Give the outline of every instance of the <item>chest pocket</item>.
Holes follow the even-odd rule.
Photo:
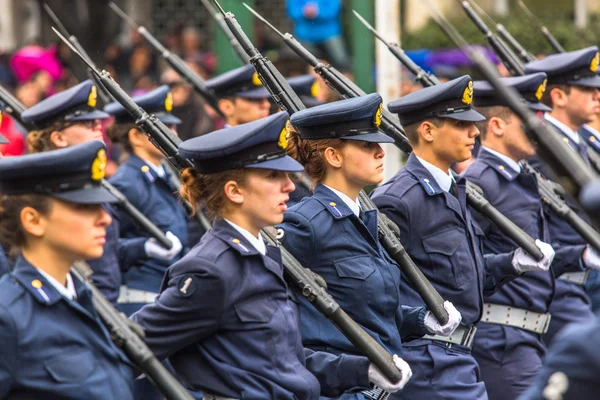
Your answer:
[[[436,280],[449,285],[454,288],[460,288],[474,279],[476,275],[473,258],[467,238],[464,230],[457,228],[453,228],[422,237],[422,242],[425,252],[427,252],[436,275]]]
[[[46,370],[56,382],[63,383],[73,383],[82,382],[92,374],[96,367],[97,363],[92,354],[91,351],[78,349],[73,351],[66,351],[48,360],[44,361],[44,366]]]
[[[234,305],[235,312],[241,322],[246,323],[266,323],[271,320],[277,308],[277,304],[271,298],[262,298],[258,299],[252,299],[239,304]]]
[[[355,256],[340,260],[334,261],[334,267],[337,273],[340,278],[351,278],[359,280],[366,280],[375,271],[375,267],[372,262],[371,258],[368,256]]]

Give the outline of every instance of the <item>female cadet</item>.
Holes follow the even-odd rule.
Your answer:
[[[34,130],[30,132],[27,138],[30,153],[38,153],[67,147],[95,140],[102,140],[101,121],[110,117],[107,113],[96,109],[96,88],[91,80],[87,80],[75,86],[48,98],[23,112],[22,117],[24,122],[35,126]],[[93,280],[98,289],[113,303],[117,302],[121,280],[121,269],[125,270],[141,259],[149,257],[172,258],[171,249],[165,249],[153,238],[141,237],[130,239],[119,239],[119,221],[114,217],[113,222],[107,228],[105,250],[101,258],[87,261],[94,271]],[[116,209],[106,203],[105,208],[112,216],[116,215]]]
[[[124,355],[111,341],[93,306],[91,295],[86,285],[70,274],[70,267],[77,260],[95,258],[102,256],[106,233],[111,218],[100,204],[118,200],[100,186],[106,162],[105,146],[99,141],[92,142],[53,152],[0,159],[0,241],[10,246],[12,251],[19,253],[14,270],[0,279],[0,399],[132,399],[133,370]]]
[[[265,245],[259,233],[261,229],[281,222],[290,192],[295,188],[285,172],[301,171],[303,167],[285,154],[288,113],[280,112],[264,119],[214,132],[183,142],[179,151],[181,155],[195,161],[195,169],[185,169],[182,174],[182,195],[193,204],[204,201],[208,210],[216,216],[213,227],[191,251],[168,269],[160,294],[155,303],[144,307],[131,317],[146,331],[146,341],[159,358],[169,357],[170,363],[189,388],[203,391],[207,399],[283,399],[316,400],[321,392],[333,397],[347,390],[364,390],[372,383],[393,392],[403,386],[409,375],[396,384],[389,383],[364,357],[343,355],[339,356],[303,349],[298,327],[297,309],[289,297],[278,248]],[[402,361],[397,357],[393,357],[398,365]]]
[[[303,265],[322,276],[327,283],[328,290],[336,300],[367,332],[392,353],[401,354],[402,340],[435,333],[449,335],[460,323],[460,315],[449,301],[445,305],[450,315],[450,322],[441,327],[434,316],[423,307],[403,307],[399,290],[401,276],[399,268],[389,257],[378,240],[377,211],[362,211],[358,199],[359,192],[366,186],[380,183],[383,178],[383,162],[384,152],[379,143],[389,143],[394,141],[378,130],[381,115],[382,99],[377,93],[363,97],[339,101],[297,112],[291,118],[289,154],[304,165],[309,176],[317,182],[314,194],[288,210],[281,225],[282,243]],[[312,349],[332,352],[336,354],[357,354],[354,346],[306,302],[302,300],[300,308],[303,343]],[[362,399],[364,395],[356,394],[345,397]]]
[[[113,143],[119,143],[129,156],[109,181],[122,192],[129,201],[152,221],[158,228],[167,233],[167,237],[177,243],[169,259],[145,258],[136,263],[139,268],[131,268],[124,274],[117,308],[129,316],[146,304],[153,302],[157,295],[167,267],[181,258],[182,244],[187,246],[187,219],[185,210],[174,193],[177,189],[173,185],[170,174],[162,164],[165,156],[150,141],[145,133],[138,128],[132,116],[118,103],[110,103],[103,109],[115,117],[115,124],[109,128],[108,134]],[[156,117],[175,131],[175,126],[182,121],[171,114],[172,104],[171,94],[168,86],[164,85],[143,95],[131,98],[134,102]],[[124,238],[135,238],[146,235],[127,216],[118,212],[120,224],[120,236]]]

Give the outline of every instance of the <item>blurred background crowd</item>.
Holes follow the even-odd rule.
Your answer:
[[[108,0],[0,0],[0,84],[12,93],[27,107],[31,107],[46,97],[72,86],[88,77],[85,67],[51,31],[52,22],[43,9],[44,2],[51,7],[69,32],[77,37],[97,65],[109,71],[125,90],[134,95],[141,94],[167,83],[172,89],[175,114],[184,122],[178,129],[183,140],[223,127],[223,123],[182,78],[161,59],[136,31],[124,22],[110,9]],[[290,32],[319,57],[329,62],[352,78],[367,92],[375,91],[375,53],[374,38],[351,13],[355,9],[370,22],[374,22],[375,3],[382,0],[244,0],[282,32]],[[177,54],[205,80],[240,65],[224,35],[220,32],[201,0],[113,0],[131,17],[150,31],[171,51]],[[469,71],[470,64],[430,19],[426,4],[419,0],[400,0],[398,9],[401,45],[418,64],[441,78],[451,79]],[[527,0],[527,4],[569,50],[597,43],[597,33],[591,28],[597,22],[600,0]],[[243,7],[242,0],[220,0],[224,9],[233,13],[256,45],[286,77],[305,74],[313,71],[288,49],[274,32],[258,21]],[[503,23],[527,49],[541,55],[550,50],[536,28],[520,11],[513,0],[480,0],[479,4],[499,22]],[[0,149],[4,155],[17,155],[26,153],[26,131],[6,115],[0,126],[0,132],[11,141]],[[470,41],[483,44],[485,39],[470,23],[461,23],[465,13],[450,0],[437,0],[437,6],[456,22],[457,26]],[[419,88],[408,72],[402,71],[399,92],[404,95]],[[324,100],[331,100],[336,96],[324,86],[319,95]],[[114,151],[112,161],[118,162],[118,152]]]

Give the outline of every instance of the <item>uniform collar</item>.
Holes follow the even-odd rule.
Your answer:
[[[502,176],[510,181],[515,180],[522,170],[519,164],[505,155],[482,145],[477,158],[484,162],[494,169]]]
[[[336,194],[332,189],[320,183],[318,183],[315,188],[313,198],[321,203],[330,213],[335,219],[339,219],[347,217],[355,213],[354,212],[341,197]]]
[[[596,149],[600,148],[600,132],[599,132],[593,128],[586,124],[584,124],[580,131],[579,131],[582,136],[584,136],[585,140],[590,144]]]
[[[255,237],[248,231],[236,224],[231,221],[223,219],[228,223],[246,239],[247,239],[258,252],[263,255],[266,255],[266,247],[264,242],[261,236]]]
[[[579,144],[580,140],[580,139],[577,133],[560,121],[553,117],[548,113],[544,113],[544,119],[548,121],[558,128],[560,130],[570,139],[577,144]]]
[[[452,175],[449,170],[445,172],[439,168],[423,159],[415,155],[416,158],[420,163],[430,174],[436,182],[438,187],[443,191],[449,192],[452,184],[453,179]]]
[[[232,248],[243,256],[258,255],[260,254],[253,244],[232,225],[223,219],[219,219],[214,222],[211,232],[217,237],[225,242]]]
[[[61,284],[54,278],[50,275],[44,271],[38,268],[36,268],[39,273],[63,296],[70,300],[76,300],[77,296],[75,288],[72,277],[69,272],[66,277],[67,281],[66,287]]]
[[[153,165],[149,162],[147,162],[136,155],[130,153],[127,163],[136,170],[140,170],[144,175],[150,182],[154,182],[157,178],[165,179],[166,173],[163,166],[158,167]],[[161,174],[159,170],[163,172]]]
[[[22,256],[18,258],[12,274],[25,290],[29,292],[38,302],[50,305],[54,304],[65,298],[61,291],[55,286],[42,273],[24,258]],[[82,284],[76,279],[71,280],[74,293],[80,293]],[[62,287],[65,291],[67,289]],[[57,282],[60,287],[61,285]]]
[[[358,197],[356,200],[353,200],[348,196],[342,192],[327,185],[323,184],[321,184],[325,187],[330,190],[342,200],[355,215],[355,216],[359,217],[360,213],[360,209]]]

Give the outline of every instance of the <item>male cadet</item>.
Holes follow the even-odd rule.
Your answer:
[[[528,63],[525,67],[526,73],[545,72],[548,77],[548,86],[541,100],[553,110],[543,116],[545,121],[562,135],[564,141],[588,163],[587,146],[577,133],[584,124],[593,121],[600,110],[600,78],[596,74],[600,57],[596,45],[585,49],[552,55],[544,59]],[[589,299],[584,289],[589,272],[585,269],[580,256],[572,269],[579,267],[580,272],[572,272],[560,275],[555,283],[555,295],[550,310],[552,317],[548,331],[543,338],[548,345],[556,333],[565,325],[571,322],[584,322],[593,318]],[[581,253],[589,264],[598,264],[600,259],[594,250],[586,246],[585,241],[568,223],[548,209],[547,216],[552,244],[556,247],[563,245],[579,245]],[[533,158],[530,163],[535,167],[539,167],[539,160]],[[575,204],[568,202],[572,209],[579,210]]]
[[[387,183],[374,191],[373,200],[380,210],[397,223],[401,231],[401,239],[411,257],[445,300],[451,301],[462,314],[462,323],[451,337],[428,336],[404,344],[403,356],[413,368],[413,378],[403,390],[403,397],[419,399],[487,399],[485,385],[480,380],[478,366],[470,351],[476,324],[482,317],[484,295],[489,295],[502,284],[527,271],[548,269],[554,255],[551,245],[536,241],[545,257],[538,263],[521,249],[505,254],[483,256],[481,245],[483,233],[472,217],[466,203],[465,179],[455,181],[449,170],[451,163],[464,161],[470,157],[475,138],[479,133],[474,123],[486,119],[471,108],[473,93],[473,82],[468,75],[451,81],[417,91],[389,104],[387,109],[398,114],[413,148],[406,165]],[[401,284],[405,304],[415,306],[423,301],[404,279]]]
[[[577,247],[566,246],[557,249],[550,271],[528,271],[519,278],[505,284],[493,294],[485,297],[484,311],[473,345],[473,354],[479,365],[490,399],[514,399],[528,388],[542,367],[542,359],[546,349],[542,339],[550,321],[549,307],[554,293],[554,275],[569,268],[581,255]],[[463,174],[463,177],[479,186],[490,203],[531,236],[548,242],[549,234],[535,175],[522,170],[518,162],[536,155],[534,146],[527,137],[520,120],[507,106],[488,82],[480,81],[474,83],[474,106],[488,121],[477,122],[482,145],[476,159]],[[537,73],[516,78],[501,78],[502,83],[518,91],[526,105],[533,111],[550,111],[550,108],[539,102],[546,85],[546,73]],[[484,253],[500,254],[512,251],[518,246],[494,225],[478,213],[472,214],[485,234],[483,242]]]

